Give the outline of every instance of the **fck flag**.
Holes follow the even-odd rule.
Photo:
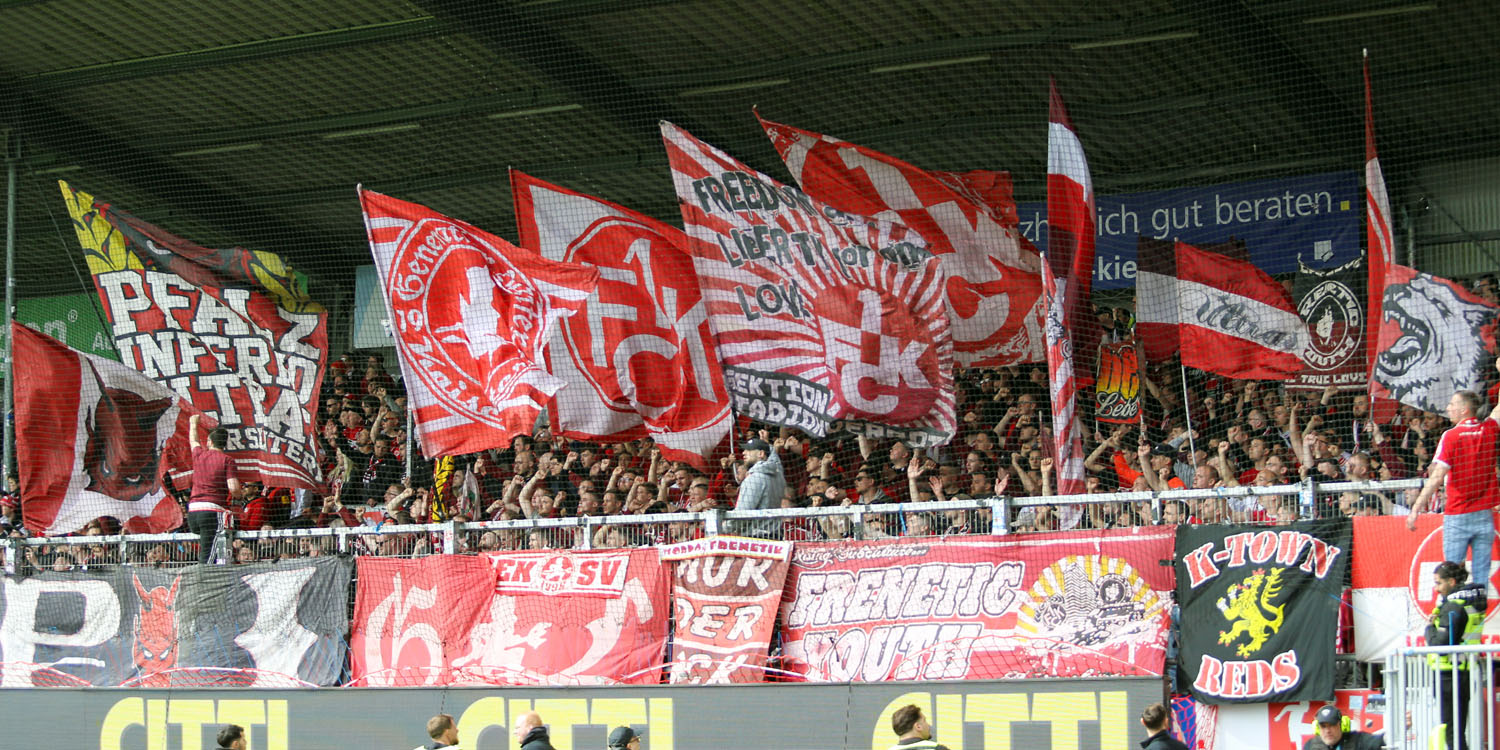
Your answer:
[[[274,254],[237,248],[209,249],[172,235],[64,183],[59,184],[122,361],[175,391],[228,430],[228,449],[243,479],[258,479],[268,486],[313,488],[321,484],[314,417],[327,351],[326,311],[307,296],[307,279]]]
[[[1177,242],[1169,243],[1142,237],[1137,276],[1137,333],[1142,339],[1148,360],[1160,361],[1180,351],[1183,365],[1240,379],[1288,380],[1303,368],[1301,354],[1309,344],[1309,334],[1285,288],[1249,262]]]
[[[847,213],[887,220],[912,228],[929,242],[929,249],[939,257],[947,274],[946,293],[956,361],[966,367],[991,367],[1044,360],[1042,325],[1043,311],[1038,252],[1020,233],[1009,173],[985,171],[954,173],[924,170],[894,157],[829,136],[761,119],[761,125],[801,188],[814,198]]]
[[[577,315],[564,319],[550,338],[546,353],[549,372],[567,383],[547,405],[555,433],[576,439],[610,444],[651,436],[668,458],[704,466],[704,456],[723,441],[732,423],[728,397],[708,322],[707,308],[682,231],[623,207],[511,171],[521,245],[553,261],[590,264],[599,270],[599,284]]]
[[[17,453],[22,489],[25,527],[45,535],[72,533],[100,515],[118,518],[127,533],[160,533],[174,531],[182,522],[181,508],[163,485],[162,474],[174,469],[185,472],[192,467],[187,438],[190,416],[198,411],[170,389],[118,362],[79,352],[15,322],[11,328],[15,361],[25,365],[15,369]]]
[[[817,202],[798,189],[775,182],[666,121],[662,129],[695,268],[698,273],[732,405],[735,413],[823,437],[833,421],[842,421],[846,429],[874,437],[895,437],[915,446],[941,445],[954,431],[953,345],[943,300],[945,275],[922,237],[907,227],[842,212]]]
[[[1054,427],[1053,432],[1058,494],[1079,494],[1085,490],[1082,437],[1076,404],[1085,379],[1075,367],[1077,354],[1091,356],[1098,346],[1099,330],[1088,310],[1094,258],[1094,193],[1085,154],[1054,83],[1050,90],[1048,153],[1047,203],[1050,226],[1048,246],[1042,266],[1043,286],[1047,309],[1046,328],[1047,357]]]
[[[360,188],[359,192],[372,253],[395,331],[400,364],[414,410],[416,433],[428,458],[506,446],[515,434],[529,434],[548,399],[566,383],[544,369],[542,349],[559,322],[578,311],[598,284],[599,272],[581,264],[551,261],[468,224],[444,216],[428,208]]]

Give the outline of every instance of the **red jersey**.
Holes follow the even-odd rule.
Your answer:
[[[1491,509],[1500,501],[1500,488],[1496,475],[1496,441],[1500,434],[1500,423],[1492,418],[1481,421],[1470,417],[1449,429],[1440,438],[1432,463],[1448,467],[1445,485],[1446,500],[1443,513],[1451,515]]]
[[[235,475],[233,459],[223,452],[203,446],[198,446],[192,450],[193,469],[192,490],[188,507],[188,511],[223,511],[229,509],[229,493],[228,480]]]

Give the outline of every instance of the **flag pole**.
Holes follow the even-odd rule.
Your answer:
[[[1193,429],[1185,365],[1182,364],[1179,356],[1180,379],[1181,379],[1187,428],[1187,432],[1190,454],[1190,462],[1196,472],[1197,466],[1195,441],[1193,435]]]
[[[3,423],[3,453],[0,457],[0,479],[9,475],[14,448],[14,423],[12,417],[14,401],[13,337],[11,333],[14,287],[14,262],[17,149],[10,139],[14,134],[4,132],[0,137],[0,146],[4,146],[7,171],[5,265],[6,263],[4,311],[3,315],[5,344],[4,360],[5,364],[4,411],[0,418]]]

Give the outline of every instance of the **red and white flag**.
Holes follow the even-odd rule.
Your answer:
[[[169,233],[61,181],[60,188],[122,361],[186,398],[228,431],[227,452],[234,458],[241,480],[258,479],[271,487],[316,488],[322,484],[316,435],[316,413],[327,349],[327,312],[307,294],[308,279],[274,253],[237,248],[207,248]]]
[[[848,213],[891,221],[914,229],[928,241],[930,250],[939,256],[947,274],[946,291],[956,362],[968,367],[994,367],[1026,362],[1042,362],[1045,357],[1041,329],[1044,311],[1038,252],[1020,232],[1009,173],[977,170],[963,173],[924,170],[889,155],[832,137],[759,118],[760,123],[797,182],[813,198]]]
[[[426,457],[467,453],[508,445],[513,435],[530,433],[547,402],[566,382],[544,370],[542,350],[559,321],[577,312],[598,283],[599,272],[584,265],[551,261],[464,222],[449,218],[423,206],[360,189],[368,236],[396,338],[399,358],[414,413],[416,433]]]
[[[1057,494],[1078,494],[1085,491],[1084,461],[1081,428],[1076,405],[1087,378],[1074,366],[1077,355],[1092,357],[1100,340],[1097,324],[1089,309],[1094,256],[1095,230],[1094,190],[1084,152],[1054,83],[1050,88],[1047,196],[1049,235],[1042,270],[1044,294],[1047,306],[1046,335],[1055,449],[1054,464],[1058,473]]]
[[[1138,252],[1136,330],[1151,361],[1160,361],[1178,351],[1185,366],[1240,379],[1289,380],[1303,369],[1302,353],[1309,344],[1309,332],[1287,290],[1254,264],[1179,242],[1172,243],[1143,239]]]
[[[905,226],[849,214],[817,202],[795,187],[780,184],[665,121],[662,128],[692,256],[699,277],[733,409],[738,414],[823,437],[833,422],[868,436],[897,438],[914,446],[940,445],[950,440],[955,428],[952,339],[943,300],[945,275],[921,236]]]
[[[1484,392],[1486,364],[1497,351],[1497,308],[1457,283],[1395,263],[1389,200],[1375,144],[1368,57],[1364,60],[1365,109],[1367,242],[1369,258],[1367,340],[1368,393],[1372,417],[1378,422],[1388,422],[1394,415],[1396,402],[1441,414],[1453,393],[1463,390]]]
[[[182,521],[181,508],[162,482],[163,474],[173,473],[178,481],[187,481],[191,471],[188,434],[190,416],[198,411],[167,387],[119,362],[79,352],[16,322],[11,327],[16,378],[15,386],[17,459],[23,491],[23,521],[28,530],[45,535],[70,534],[101,515],[115,517],[129,533],[162,533],[176,530]]]
[[[705,456],[723,441],[732,424],[728,395],[714,345],[705,302],[682,231],[620,206],[545,182],[515,170],[511,174],[521,245],[554,261],[591,264],[601,273],[598,286],[578,315],[565,319],[550,338],[546,354],[549,372],[568,383],[548,404],[553,433],[590,442],[618,443],[650,436],[669,459],[705,466]]]

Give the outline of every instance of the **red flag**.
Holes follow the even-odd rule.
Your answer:
[[[717,536],[657,548],[663,561],[673,561],[673,607],[678,625],[673,642],[673,656],[668,681],[673,684],[713,684],[763,682],[769,649],[776,627],[778,606],[782,598],[793,542]],[[701,627],[706,619],[736,624],[732,627]]]
[[[1137,276],[1137,331],[1151,360],[1159,361],[1172,353],[1166,347],[1179,348],[1184,366],[1242,379],[1288,380],[1303,369],[1301,354],[1309,344],[1309,333],[1284,287],[1248,261],[1235,259],[1178,242],[1174,245],[1142,239]]]
[[[542,349],[558,321],[578,311],[597,284],[599,272],[584,265],[551,261],[466,223],[445,217],[426,207],[361,189],[367,232],[396,335],[399,358],[415,416],[416,433],[428,458],[506,446],[513,435],[531,433],[542,408],[564,383],[542,367]]]
[[[1006,172],[974,171],[963,173],[928,171],[866,147],[760,118],[761,125],[798,183],[810,196],[844,212],[888,220],[912,228],[929,241],[929,249],[939,256],[948,275],[946,290],[956,361],[965,366],[991,367],[1044,360],[1041,288],[1037,250],[1019,233],[1017,211],[1012,196],[1010,175]]]
[[[17,457],[23,494],[24,524],[32,531],[46,535],[70,534],[101,515],[115,517],[129,533],[161,533],[176,530],[182,521],[181,508],[162,483],[163,473],[173,473],[178,481],[187,481],[192,467],[187,438],[190,416],[198,411],[171,390],[136,370],[114,361],[75,351],[47,336],[13,322],[11,329],[14,361],[22,364],[15,369]]]
[[[651,436],[667,458],[706,467],[704,456],[721,443],[731,427],[729,401],[708,322],[707,309],[682,231],[620,206],[512,171],[512,182],[521,244],[554,261],[589,263],[600,270],[600,282],[577,316],[567,318],[551,337],[546,354],[549,372],[568,383],[548,404],[553,433],[591,442],[616,443]]]
[[[1396,405],[1389,393],[1379,382],[1376,374],[1379,346],[1383,328],[1382,307],[1388,269],[1395,263],[1393,234],[1390,218],[1389,199],[1377,153],[1373,120],[1373,103],[1367,52],[1363,60],[1363,70],[1365,101],[1366,191],[1368,269],[1367,300],[1367,373],[1368,397],[1371,416],[1377,423],[1387,423],[1396,415]]]
[[[1089,379],[1075,368],[1075,357],[1082,351],[1087,357],[1097,350],[1099,329],[1088,309],[1093,268],[1095,232],[1094,193],[1085,154],[1054,83],[1050,90],[1047,193],[1049,232],[1048,245],[1042,266],[1043,284],[1047,307],[1046,338],[1053,421],[1058,494],[1080,494],[1085,488],[1081,429],[1076,408],[1077,396]]]
[[[816,202],[795,187],[780,184],[665,121],[661,127],[694,261],[735,413],[823,437],[833,423],[869,436],[898,438],[914,446],[941,445],[951,438],[956,426],[950,327],[943,305],[943,272],[918,234],[904,226],[841,212]]]
[[[237,248],[207,249],[138,219],[63,182],[60,187],[111,328],[120,360],[186,398],[228,430],[227,448],[242,479],[257,479],[272,487],[316,487],[321,485],[315,418],[327,347],[326,311],[306,294],[307,279],[274,254]]]

